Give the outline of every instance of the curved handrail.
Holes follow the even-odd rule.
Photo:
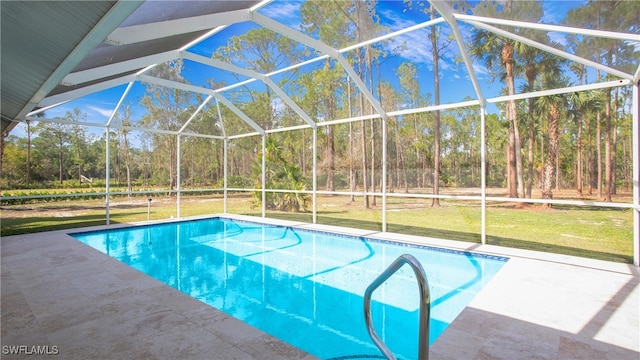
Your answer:
[[[371,316],[371,296],[374,290],[376,289],[388,279],[405,264],[408,264],[414,272],[419,285],[420,299],[419,346],[418,359],[423,360],[427,360],[429,356],[429,333],[430,311],[430,295],[427,277],[423,268],[417,259],[413,256],[409,254],[403,254],[396,259],[390,266],[369,285],[365,292],[364,301],[364,306],[365,320],[368,332],[373,341],[386,358],[390,360],[395,360],[396,358],[378,336],[373,327]]]

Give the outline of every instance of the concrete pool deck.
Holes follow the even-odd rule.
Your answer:
[[[70,230],[5,237],[1,238],[1,333],[2,359],[35,358],[34,351],[48,353],[42,358],[89,359],[310,359],[314,357],[186,295],[72,238],[67,234],[81,230]],[[265,222],[444,247],[510,257],[509,261],[431,347],[430,359],[640,359],[640,272],[631,265],[478,244],[240,216],[224,216]],[[85,229],[115,228],[130,225],[120,224]],[[21,355],[7,353],[17,350]]]

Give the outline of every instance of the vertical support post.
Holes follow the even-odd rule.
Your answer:
[[[177,199],[177,217],[179,220],[181,216],[180,212],[181,202],[181,136],[179,133],[177,136],[177,147],[176,151],[177,161],[177,177],[176,181]]]
[[[633,152],[633,174],[632,178],[633,186],[634,219],[633,242],[633,262],[636,267],[640,267],[640,124],[639,126],[640,118],[639,110],[640,104],[640,82],[633,83],[632,96],[632,130],[633,138],[632,142]]]
[[[109,225],[110,223],[110,176],[109,178],[110,170],[110,132],[109,128],[111,123],[115,117],[118,111],[134,84],[134,82],[130,82],[120,98],[115,108],[107,121],[105,129],[106,133],[106,149],[105,153],[106,157],[106,176],[105,180],[106,184],[106,200],[105,204],[106,214],[106,224]]]
[[[105,182],[106,190],[105,188],[106,196],[105,202],[106,220],[106,225],[110,225],[110,130],[108,126],[104,128],[106,132],[105,135],[106,142],[105,153],[106,160],[105,163]]]
[[[224,137],[223,142],[223,188],[223,211],[225,214],[228,213],[228,138],[225,129],[223,119],[218,100],[216,98],[216,105],[219,122]]]
[[[312,171],[312,223],[315,224],[317,223],[317,135],[318,127],[312,129],[313,131],[313,149],[312,153],[313,157],[312,166],[313,166]]]
[[[387,117],[383,115],[382,120],[382,171],[382,182],[381,186],[382,194],[382,231],[385,232],[387,231],[387,220],[386,216],[387,202],[387,142]]]
[[[228,177],[227,170],[228,172],[228,157],[227,159],[228,153],[228,139],[226,136],[223,141],[223,182],[224,189],[223,190],[224,194],[223,199],[223,211],[225,214],[228,213],[227,205],[228,189],[228,185],[227,181]]]
[[[262,218],[266,217],[266,133],[262,137],[262,165],[261,184],[262,190],[261,197],[262,199],[261,203]]]
[[[486,105],[482,103],[481,108],[481,125],[480,123],[481,131],[481,144],[480,148],[481,160],[481,243],[486,245],[486,142],[485,138],[486,134],[486,124],[485,120],[486,110]]]

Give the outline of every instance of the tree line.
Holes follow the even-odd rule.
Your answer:
[[[630,189],[632,172],[630,87],[618,88],[508,101],[498,105],[499,113],[486,115],[487,186],[504,188],[511,198],[531,198],[534,189],[539,189],[542,198],[552,199],[554,190],[573,187],[578,195],[591,194],[610,202],[618,188]],[[408,192],[420,189],[439,195],[442,187],[479,187],[481,174],[480,111],[479,106],[344,123],[317,127],[318,184],[320,189],[381,192],[383,146],[387,153],[387,191]],[[110,181],[129,187],[177,188],[179,155],[181,187],[220,187],[223,181],[224,151],[223,140],[192,136],[130,130],[131,125],[178,132],[189,120],[188,131],[221,136],[253,130],[227,106],[206,106],[192,119],[197,108],[205,99],[201,95],[146,83],[146,93],[139,103],[147,112],[140,120],[131,119],[129,107],[120,108],[109,134]],[[26,137],[3,136],[1,178],[5,188],[51,186],[71,181],[105,178],[107,140],[104,130],[94,131],[79,125],[86,115],[76,108],[54,122],[25,122]],[[473,32],[469,46],[471,57],[483,63],[503,88],[503,95],[590,83],[586,67],[481,28]],[[380,44],[368,45],[344,54],[346,59],[383,109],[417,108],[440,104],[440,66],[443,56],[451,56],[452,38],[434,25],[428,29],[433,61],[434,82],[429,94],[418,80],[419,68],[408,60],[393,70],[393,76],[380,77],[384,62],[397,54]],[[294,70],[273,80],[316,122],[376,114],[376,110],[336,60],[328,59],[309,72]],[[328,2],[308,1],[301,6],[301,29],[337,49],[372,38],[385,28],[378,22],[375,3],[348,0]],[[269,73],[307,58],[309,53],[294,41],[261,27],[233,37],[212,56],[259,73]],[[310,189],[313,160],[313,130],[305,129],[267,134],[267,187],[275,189]],[[299,115],[290,107],[278,105],[280,100],[272,87],[267,84],[242,86],[223,94],[256,124],[266,130],[301,124]],[[548,34],[525,29],[506,29],[518,35],[601,62],[612,68],[628,70],[638,58],[632,45],[621,40],[570,36],[566,46],[552,42]],[[564,23],[585,28],[628,31],[633,25],[640,3],[624,1],[590,1],[568,13]],[[261,187],[262,139],[259,135],[228,140],[229,187],[256,188]],[[509,0],[502,4],[486,0],[468,10],[478,15],[538,23],[543,15],[541,3]],[[182,60],[155,67],[150,75],[185,83]],[[296,211],[305,199],[289,199],[275,195],[270,202]],[[419,2],[406,1],[406,9],[435,16],[434,9]],[[375,206],[376,197],[364,197],[364,207]],[[226,85],[222,82],[208,80],[213,89]],[[596,70],[596,82],[606,77]],[[384,129],[387,143],[380,141]],[[439,206],[438,198],[431,205]]]

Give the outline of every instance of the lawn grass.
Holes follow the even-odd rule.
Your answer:
[[[540,206],[519,207],[511,203],[489,203],[487,205],[487,243],[497,245],[558,253],[626,263],[633,263],[633,215],[632,210],[582,207],[557,206],[549,210],[542,210]],[[430,199],[410,199],[389,197],[387,205],[387,231],[406,234],[481,243],[481,209],[477,202],[467,201],[441,200],[442,207],[432,208]],[[72,201],[14,206],[3,206],[1,216],[1,236],[100,225],[106,224],[104,200],[79,201]],[[377,206],[365,210],[362,197],[356,197],[355,202],[351,204],[349,196],[318,196],[317,223],[378,231],[382,231],[382,215],[379,198]],[[147,198],[113,199],[110,208],[110,223],[128,223],[149,220],[177,218],[176,200],[174,196],[152,198],[149,213]],[[220,213],[224,212],[224,201],[221,194],[204,196],[181,196],[180,217]],[[260,208],[255,208],[250,193],[230,194],[227,209],[229,213],[261,216]],[[267,211],[267,217],[306,222],[312,222],[311,212],[292,213]]]

